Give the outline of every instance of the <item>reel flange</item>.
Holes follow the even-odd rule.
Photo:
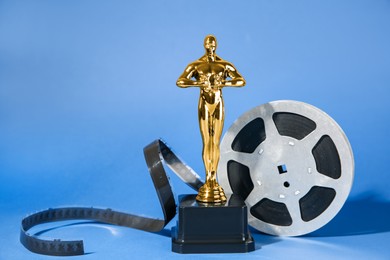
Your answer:
[[[292,101],[275,101],[254,108],[237,119],[224,135],[221,145],[221,156],[218,169],[218,180],[225,191],[238,194],[246,201],[249,211],[249,225],[267,234],[287,236],[296,236],[306,234],[318,229],[330,221],[339,211],[345,202],[351,189],[354,175],[354,163],[352,149],[346,136],[338,124],[329,116],[318,108],[302,102]]]

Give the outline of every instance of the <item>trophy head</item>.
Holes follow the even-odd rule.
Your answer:
[[[206,51],[206,55],[209,60],[214,61],[215,59],[215,53],[217,46],[217,41],[215,37],[216,36],[211,35],[207,35],[205,38],[204,42],[204,46]]]

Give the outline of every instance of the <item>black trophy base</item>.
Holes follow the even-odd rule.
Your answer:
[[[247,224],[247,208],[243,200],[238,196],[234,194],[227,198],[227,203],[219,205],[208,203],[207,204],[196,201],[196,195],[183,195],[179,197],[180,203],[178,209],[178,220],[177,227],[172,228],[172,251],[178,253],[186,254],[193,253],[244,253],[254,251],[255,247],[254,241],[250,234]]]

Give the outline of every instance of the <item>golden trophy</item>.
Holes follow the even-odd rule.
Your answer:
[[[203,142],[203,150],[202,155],[206,173],[206,182],[199,190],[196,199],[198,201],[208,203],[222,203],[226,201],[226,197],[222,187],[218,183],[216,177],[218,164],[220,156],[220,140],[223,128],[224,120],[224,105],[222,95],[222,87],[241,87],[245,85],[245,81],[232,64],[222,59],[216,55],[217,41],[213,35],[207,35],[204,41],[205,55],[193,62],[189,64],[177,81],[177,86],[184,88],[191,87],[200,87],[200,95],[198,109],[198,116],[200,129]]]
[[[232,64],[222,59],[216,55],[217,42],[215,36],[207,35],[204,41],[205,54],[197,60],[189,64],[177,81],[177,85],[182,88],[193,87],[200,87],[200,93],[198,112],[198,116],[203,145],[202,155],[206,173],[206,182],[200,187],[197,195],[193,194],[179,196],[178,215],[177,226],[172,228],[172,251],[179,253],[239,253],[249,252],[255,249],[253,240],[248,229],[247,207],[243,199],[237,194],[225,195],[223,188],[218,183],[216,177],[218,164],[220,157],[220,142],[224,121],[224,107],[222,92],[222,87],[241,87],[245,85],[245,81]]]

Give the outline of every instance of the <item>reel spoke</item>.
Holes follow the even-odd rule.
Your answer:
[[[292,225],[296,226],[301,225],[302,225],[303,221],[301,216],[301,212],[299,202],[298,200],[290,200],[286,205],[292,219]]]
[[[337,189],[341,188],[340,185],[340,181],[334,179],[322,174],[317,171],[314,171],[313,174],[313,186],[319,186],[332,188]]]
[[[274,142],[279,140],[280,136],[280,135],[273,120],[272,119],[272,114],[266,114],[264,118],[264,123],[265,127],[266,137],[267,142]]]
[[[254,156],[255,155],[246,153],[238,152],[232,150],[225,153],[224,154],[224,160],[229,161],[233,160],[234,161],[242,164],[247,166],[251,164],[253,162],[253,158]]]
[[[259,197],[266,197],[266,193],[264,189],[265,188],[259,188],[261,189],[256,189],[256,191],[252,191],[246,199],[245,201],[250,205],[253,205],[257,203]]]
[[[306,149],[314,148],[315,146],[323,136],[327,135],[325,130],[316,128],[313,132],[308,135],[303,139],[300,141],[300,145],[301,145],[308,148]]]

